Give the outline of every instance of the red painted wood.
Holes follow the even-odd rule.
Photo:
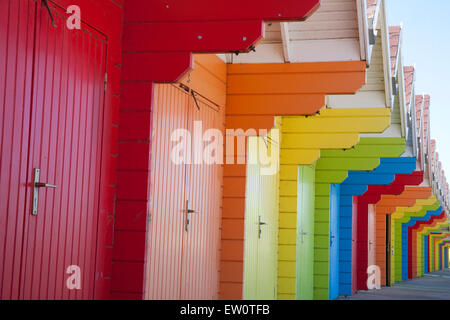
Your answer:
[[[128,36],[124,38],[123,47],[123,51],[142,52],[177,52],[181,51],[188,52],[224,52],[237,51],[242,52],[247,51],[249,47],[262,39],[264,35],[264,26],[261,20],[251,21],[209,22],[197,23],[180,22],[176,23],[124,24],[124,32]]]
[[[285,0],[281,1],[263,0],[249,0],[245,1],[235,0],[226,1],[192,0],[155,0],[151,1],[143,0],[125,0],[125,22],[164,22],[168,23],[190,21],[225,21],[248,20],[301,20],[311,15],[320,4],[320,0]]]
[[[35,24],[36,11],[48,20],[48,15],[40,1],[24,0],[0,1],[0,93],[0,170],[0,230],[0,299],[15,299],[26,296],[42,298],[63,294],[57,290],[63,285],[61,272],[56,280],[43,270],[55,268],[64,255],[48,248],[49,242],[53,247],[54,233],[49,231],[55,224],[65,224],[68,217],[52,215],[51,223],[45,217],[33,224],[23,222],[30,210],[30,179],[32,160],[40,161],[49,177],[57,180],[70,171],[60,172],[63,164],[59,151],[65,144],[59,127],[66,119],[63,113],[57,113],[55,105],[57,98],[63,100],[69,90],[81,92],[77,101],[84,104],[83,100],[92,99],[92,103],[100,98],[88,93],[95,88],[93,76],[97,66],[101,66],[102,61],[95,58],[106,59],[106,69],[109,75],[104,106],[106,111],[98,123],[105,123],[98,137],[103,136],[103,143],[95,143],[102,155],[101,162],[86,160],[97,155],[87,152],[73,161],[81,163],[73,169],[85,171],[79,175],[79,181],[85,181],[89,187],[88,178],[96,179],[97,194],[87,186],[84,192],[71,195],[77,199],[97,195],[99,204],[92,217],[98,216],[98,238],[93,240],[95,233],[89,234],[91,224],[89,208],[81,201],[76,202],[75,209],[82,212],[75,220],[73,241],[77,242],[78,249],[69,254],[71,258],[78,259],[83,265],[96,258],[95,268],[84,280],[89,283],[85,289],[94,292],[96,298],[109,298],[111,280],[112,236],[116,175],[115,171],[117,152],[117,118],[118,98],[120,78],[122,15],[121,0],[57,0],[49,2],[53,15],[59,15],[57,22],[58,31],[50,30],[47,36],[42,23]],[[65,26],[66,8],[74,4],[81,6],[83,21],[97,30],[90,29],[89,33],[98,39],[108,37],[108,53],[104,47],[102,56],[91,55],[95,46],[85,40],[85,47],[70,47]],[[75,82],[76,78],[68,76],[68,68],[63,68],[72,51],[76,52],[80,48],[89,55],[79,65],[93,64],[85,70],[78,89],[68,87],[66,81],[58,81],[63,78]],[[45,107],[52,111],[32,118],[35,130],[40,130],[31,138],[33,157],[36,153],[40,159],[34,159],[28,151],[28,142],[30,134],[30,109],[33,96],[33,109],[36,102],[41,103],[34,112]],[[58,201],[69,201],[68,195],[58,196],[47,194],[42,193],[45,202],[54,202],[54,208],[58,208]],[[35,34],[37,48],[36,69],[41,68],[32,92],[34,46]],[[33,257],[22,255],[24,228],[36,230],[36,234],[26,234],[27,252],[32,251]],[[89,141],[82,138],[89,136],[81,130],[79,135],[81,140],[78,147],[80,151],[89,147]],[[84,241],[97,245],[95,257],[77,253],[90,251]],[[25,266],[34,256],[38,257],[37,267],[28,274],[30,268]],[[87,119],[87,110],[79,109],[80,120]],[[103,88],[104,69],[96,86]],[[93,172],[91,177],[85,176],[88,168]],[[68,298],[79,298],[81,294],[73,294]],[[22,287],[18,288],[22,269]],[[102,101],[97,108],[103,112]],[[63,104],[58,103],[58,110],[63,108]],[[33,252],[43,252],[41,257]],[[55,120],[58,124],[57,128],[53,125]],[[60,7],[57,14],[56,4]]]
[[[310,13],[318,5],[319,1],[314,1],[314,5],[307,8],[312,2],[301,2],[265,3],[255,2],[251,11],[241,3],[235,4],[228,3],[222,10],[218,6],[223,4],[213,3],[189,3],[173,2],[173,9],[181,8],[182,15],[181,19],[168,20],[164,13],[158,13],[149,6],[156,4],[146,1],[129,1],[125,2],[125,19],[123,73],[122,72],[123,87],[130,88],[132,83],[141,86],[138,82],[171,82],[179,79],[184,73],[192,68],[192,57],[191,52],[224,52],[247,51],[252,44],[261,39],[263,34],[262,21],[266,19],[289,19],[288,13],[294,20],[300,20]],[[121,186],[121,181],[129,181],[125,176],[123,180],[119,179],[118,202],[125,201],[121,191],[130,185]],[[148,295],[158,297],[162,295],[158,284],[146,286],[154,291]],[[136,110],[138,106],[125,96],[126,101],[121,108]],[[270,10],[277,7],[286,10],[286,14],[278,11],[275,15]],[[119,159],[121,163],[131,163],[126,160],[120,160],[128,156],[121,153]],[[199,21],[190,16],[190,12],[199,13]],[[146,200],[146,196],[139,194],[135,199]],[[142,146],[138,149],[142,152],[150,146]],[[138,97],[143,97],[147,94],[140,91]],[[147,14],[155,14],[157,21]],[[187,274],[194,274],[199,271],[192,270]],[[153,263],[159,263],[151,259],[149,269]],[[137,17],[144,12],[145,17]],[[165,294],[173,294],[166,289]],[[134,24],[129,24],[134,18]],[[156,281],[164,281],[163,278]]]
[[[413,238],[412,234],[411,229],[412,228],[408,227],[407,234],[407,248],[408,262],[407,269],[408,279],[412,279],[413,277],[413,262],[412,264],[413,258]]]
[[[28,0],[23,1],[0,1],[0,299],[18,299],[20,295],[19,287],[21,266],[23,229],[27,186],[27,166],[29,129],[31,98],[33,55],[33,35],[35,19],[35,2]]]
[[[40,189],[38,215],[32,217],[30,204],[25,211],[26,216],[23,261],[21,280],[21,299],[94,299],[94,282],[96,262],[97,228],[99,213],[100,173],[104,102],[104,82],[106,51],[106,42],[102,40],[103,36],[86,27],[82,31],[72,32],[66,28],[55,28],[50,25],[48,14],[44,7],[39,7],[37,19],[33,105],[33,112],[31,118],[31,129],[28,175],[29,184],[33,180],[32,168],[41,168],[41,181],[58,185],[57,189]],[[81,290],[69,290],[66,286],[66,268],[72,264],[81,267]],[[58,24],[62,26],[66,15],[55,9],[51,11]],[[28,196],[31,197],[32,188],[28,188]]]
[[[278,1],[264,0],[241,1],[235,0],[227,2],[201,0],[189,1],[165,1],[127,0],[124,4],[124,71],[123,81],[131,81],[174,82],[180,79],[186,72],[192,68],[192,53],[210,53],[247,52],[259,41],[264,37],[264,28],[263,21],[267,20],[286,21],[292,20],[299,21],[304,20],[320,6],[320,0],[282,0]]]
[[[413,227],[409,227],[409,229],[417,231],[421,226],[426,225],[430,225],[434,223],[435,221],[440,220],[446,216],[446,214],[444,210],[440,215],[436,216],[432,216],[428,221],[416,221],[415,225]]]
[[[118,102],[120,94],[120,82],[122,51],[121,47],[123,24],[123,0],[50,0],[50,6],[58,5],[64,11],[70,5],[78,5],[82,12],[82,21],[88,25],[93,27],[108,38],[108,47],[106,59],[106,67],[108,78],[105,100],[105,111],[103,120],[104,124],[102,150],[103,157],[101,167],[100,195],[97,248],[97,259],[95,281],[95,298],[100,299],[106,299],[111,297],[112,273],[111,265],[112,261],[113,227],[111,220],[118,214],[115,210],[116,186],[116,169],[118,149]]]
[[[188,71],[193,67],[193,56],[189,53],[181,52],[183,53],[153,53],[131,54],[124,54],[123,59],[123,66],[122,81],[127,82],[135,82],[140,81],[153,82],[174,82],[178,80]]]
[[[367,290],[367,278],[368,256],[368,205],[364,202],[360,200],[360,197],[355,197],[359,199],[357,200],[356,213],[357,229],[356,242],[357,240],[356,249],[356,264],[357,262],[356,275],[357,279],[356,284],[356,290]]]
[[[128,121],[126,113],[132,111],[144,117],[150,112],[152,118],[157,109],[153,101],[153,82],[175,82],[193,67],[192,52],[206,52],[210,53],[246,51],[263,37],[263,20],[303,20],[319,6],[320,0],[295,1],[291,0],[274,1],[261,1],[223,3],[202,1],[188,2],[163,2],[164,8],[168,4],[174,8],[171,15],[167,16],[166,12],[158,12],[161,2],[127,0],[123,2],[125,11],[123,60],[120,111],[121,137],[127,136],[133,128],[127,126]],[[198,280],[201,273],[208,274],[212,269],[205,270],[195,265],[201,261],[195,250],[199,239],[184,239],[186,250],[191,252],[191,256],[197,257],[187,266],[186,279],[181,279],[175,269],[179,263],[177,253],[181,252],[177,241],[182,241],[174,233],[179,223],[179,215],[161,214],[167,212],[183,210],[183,203],[168,200],[177,192],[181,195],[176,185],[169,185],[163,180],[169,176],[178,176],[168,164],[167,148],[157,152],[158,166],[157,172],[140,160],[135,161],[135,155],[128,150],[138,150],[140,155],[152,153],[155,137],[165,138],[159,135],[148,139],[137,139],[133,135],[130,140],[121,139],[118,164],[117,218],[120,222],[120,228],[125,227],[148,231],[148,259],[146,263],[146,286],[136,281],[139,275],[120,272],[118,268],[113,268],[113,296],[124,296],[135,297],[141,293],[148,298],[180,297],[204,297],[208,299],[213,297],[212,289],[214,276],[208,275],[199,286]],[[140,215],[146,206],[152,213],[152,224],[147,227]],[[174,112],[170,111],[177,100],[172,98],[166,107],[171,114],[171,121],[179,121],[180,111]],[[158,192],[165,190],[163,195],[152,194],[153,199],[162,199],[159,207],[155,202],[149,203],[151,191],[150,186]],[[176,124],[165,119],[163,122],[153,121],[165,130]],[[177,291],[181,281],[193,288],[185,292]],[[138,188],[130,185],[134,178],[138,178]],[[142,269],[144,264],[134,264],[135,271]],[[198,206],[203,207],[209,205],[203,201],[198,200]],[[129,206],[134,202],[139,202],[138,210]],[[172,275],[162,274],[162,265],[167,265],[166,272]],[[216,198],[217,192],[210,197],[205,195],[210,201]],[[200,232],[212,238],[210,231]],[[213,247],[200,247],[207,252]],[[212,179],[206,174],[201,176],[205,179]],[[133,223],[133,219],[139,219],[140,223]],[[161,223],[158,228],[151,225]],[[123,286],[131,282],[133,286]],[[158,10],[152,10],[155,4]],[[149,289],[144,293],[144,287]]]
[[[369,205],[375,204],[381,200],[382,195],[400,195],[405,189],[406,185],[418,185],[423,182],[424,175],[424,171],[416,171],[410,174],[402,174],[396,175],[394,181],[389,185],[369,185],[367,191],[362,195],[357,197],[357,216],[356,218],[358,227],[357,232],[357,245],[356,260],[358,265],[357,268],[357,290],[367,290],[367,269],[369,265],[369,261],[375,261],[375,250],[371,251],[372,256],[369,256],[368,247],[368,242],[371,241],[370,237],[372,230],[375,226],[369,224],[368,218],[369,210]]]
[[[376,230],[376,215],[375,206],[372,204],[368,206],[368,266],[376,265],[376,238],[375,234]]]
[[[15,298],[72,298],[95,297],[104,298],[109,296],[111,271],[112,219],[114,196],[115,170],[111,170],[115,165],[112,145],[117,144],[117,136],[113,139],[112,112],[107,112],[102,116],[103,104],[108,111],[113,109],[113,89],[118,87],[120,72],[114,72],[120,62],[121,8],[114,2],[107,0],[92,1],[82,0],[69,1],[57,0],[62,7],[56,10],[54,1],[49,3],[56,20],[58,28],[49,27],[48,14],[38,1],[18,0],[14,1],[1,1],[0,64],[6,66],[0,73],[0,90],[3,94],[0,105],[0,169],[1,193],[0,206],[5,215],[0,215],[0,228],[6,227],[9,232],[0,231],[0,295],[2,299]],[[43,176],[62,186],[54,193],[41,191],[41,205],[45,211],[33,221],[29,219],[32,171],[34,165],[41,166]],[[70,3],[102,10],[84,10],[83,20],[103,31],[108,37],[108,56],[105,44],[100,41],[105,36],[84,25],[84,31],[69,31],[65,26],[65,9]],[[61,263],[64,259],[77,260],[82,269],[83,293],[63,293],[66,275]],[[78,181],[69,195],[65,194],[61,183],[55,181],[69,181],[64,175],[74,175],[75,171]],[[66,236],[74,245],[68,250],[63,250],[66,241],[55,241],[67,230],[62,226],[69,224]],[[106,58],[107,62],[106,68],[110,74],[105,103],[102,96]],[[72,152],[77,155],[72,161],[75,166],[69,171],[67,158]],[[64,101],[68,99],[69,92],[77,99],[71,98],[72,109]],[[30,106],[33,106],[32,129],[30,139]],[[65,215],[64,206],[79,214]],[[68,132],[78,135],[79,141],[71,145],[73,136]],[[75,131],[68,124],[72,115]],[[36,34],[36,54],[32,50]],[[75,63],[82,71],[73,72]],[[39,19],[35,26],[36,7]],[[97,239],[96,234],[97,216],[99,224]],[[32,144],[28,153],[28,139]],[[1,138],[6,135],[14,140]],[[70,44],[78,41],[78,47]],[[25,235],[24,244],[20,241]],[[103,135],[104,141],[99,140]]]

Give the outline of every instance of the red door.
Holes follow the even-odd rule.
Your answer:
[[[375,231],[376,229],[375,209],[375,205],[369,203],[368,208],[368,266],[372,266],[376,265],[376,251],[375,253],[376,245]]]
[[[8,217],[25,217],[15,225],[15,233],[24,235],[22,242],[13,249],[7,244],[7,248],[21,259],[14,270],[3,270],[3,284],[14,283],[13,287],[18,287],[11,294],[5,293],[4,298],[19,299],[92,299],[94,292],[100,172],[103,118],[106,45],[103,36],[91,29],[73,30],[66,28],[64,12],[51,8],[57,27],[52,26],[47,9],[37,1],[36,22],[27,36],[34,36],[33,46],[28,47],[26,52],[32,52],[32,67],[27,70],[26,77],[30,77],[31,89],[23,94],[31,97],[28,119],[21,123],[29,134],[20,141],[29,148],[26,153],[27,161],[21,160],[18,171],[24,178],[25,198],[16,199],[20,206],[7,208]],[[20,1],[18,6],[33,6],[36,2]],[[8,264],[11,257],[3,256],[3,263]],[[73,279],[72,287],[67,284],[68,278]],[[13,105],[5,105],[8,110]],[[30,13],[24,21],[30,19]],[[6,156],[1,162],[7,161]]]
[[[217,292],[218,278],[218,263],[217,259],[219,240],[219,220],[221,192],[220,165],[195,164],[194,145],[194,121],[201,121],[200,135],[209,128],[221,128],[219,113],[216,105],[198,96],[195,100],[189,92],[175,85],[155,85],[153,111],[152,172],[151,210],[152,215],[148,233],[146,279],[146,299],[214,299]],[[190,154],[191,164],[175,164],[171,159],[173,148],[178,143],[170,139],[176,129],[185,129],[191,136],[192,150]],[[200,141],[201,150],[206,145]]]
[[[391,233],[391,216],[390,214],[386,214],[386,261],[385,265],[386,275],[386,286],[390,287],[391,285],[391,259],[392,259],[391,238],[392,234]]]

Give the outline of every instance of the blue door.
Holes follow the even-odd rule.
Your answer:
[[[428,241],[428,236],[424,236],[424,253],[422,258],[423,260],[424,272],[425,274],[429,272],[428,267],[428,260],[429,262],[428,253],[429,244]]]
[[[340,204],[339,205],[340,193],[340,185],[336,184],[332,184],[330,190],[330,214],[329,223],[330,229],[329,265],[329,298],[330,300],[338,298],[339,288],[339,258],[338,254],[339,250],[339,221],[338,217]]]

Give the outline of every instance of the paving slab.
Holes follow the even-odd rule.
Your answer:
[[[447,269],[427,274],[422,277],[410,280],[395,283],[390,287],[384,287],[378,290],[358,291],[355,295],[349,296],[343,296],[339,297],[339,300],[450,300],[450,269]]]

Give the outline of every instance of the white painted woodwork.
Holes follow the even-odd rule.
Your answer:
[[[232,56],[232,63],[246,63],[315,62],[342,61],[357,61],[366,60],[367,52],[369,52],[368,43],[368,20],[365,0],[322,0],[321,7],[310,17],[306,21],[298,22],[265,22],[265,38],[256,47],[256,51]]]

